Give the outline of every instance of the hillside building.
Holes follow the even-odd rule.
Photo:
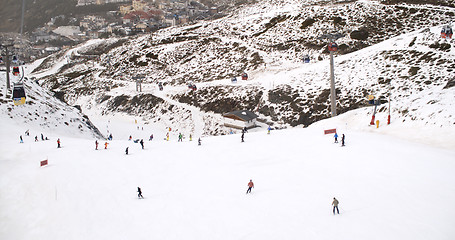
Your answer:
[[[246,110],[238,110],[240,111],[235,111],[224,114],[223,113],[224,121],[224,125],[228,127],[238,128],[239,129],[256,127],[256,121],[258,117],[256,114],[250,111]]]

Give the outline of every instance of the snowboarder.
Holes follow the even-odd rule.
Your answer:
[[[23,140],[22,135],[20,135],[20,143],[24,143]]]
[[[113,140],[113,137],[111,133],[108,138],[108,140]]]
[[[61,144],[59,137],[57,140],[58,148],[61,148],[60,142]]]
[[[241,142],[244,142],[244,133],[242,132],[241,138]]]
[[[339,213],[339,211],[338,206],[339,202],[334,196],[332,204],[333,206],[333,213],[335,216],[335,210],[336,208],[338,215]]]
[[[340,146],[345,146],[345,136],[346,135],[342,134],[342,138],[341,141],[342,145]]]
[[[199,147],[201,144],[201,139],[199,137],[198,142]]]
[[[142,192],[139,186],[138,188],[138,192],[137,190],[138,194],[138,198],[143,198],[141,199],[145,198],[142,196]]]
[[[178,142],[182,142],[183,140],[183,136],[180,132],[178,138]]]
[[[96,139],[95,144],[95,150],[98,150],[98,141]]]
[[[149,141],[152,141],[153,139],[153,134],[152,134],[149,139]]]
[[[254,188],[254,184],[251,179],[250,182],[248,184],[248,189],[246,193],[246,194],[251,193],[251,189]]]
[[[126,155],[128,155],[128,148],[130,147],[127,147],[125,151]]]
[[[104,146],[105,144],[105,149],[107,149],[108,143],[109,142],[105,142]]]
[[[144,142],[142,138],[140,141],[140,143],[143,150],[144,148]]]
[[[38,140],[38,137],[36,135],[35,137],[35,142],[39,141]]]
[[[334,135],[334,139],[335,139],[334,143],[338,143],[338,139],[337,141],[338,136],[336,132]]]

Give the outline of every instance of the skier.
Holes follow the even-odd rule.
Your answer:
[[[178,142],[182,142],[183,140],[183,136],[180,132],[178,138]]]
[[[189,141],[192,141],[192,134],[190,134],[189,137]]]
[[[57,140],[58,148],[61,148],[60,142],[61,144],[59,137]]]
[[[29,136],[29,130],[26,130],[25,135],[28,136]]]
[[[271,128],[271,126],[269,126],[268,129],[268,133],[266,134],[270,134]]]
[[[200,147],[201,143],[201,138],[199,138],[198,140],[198,144]]]
[[[105,144],[105,149],[107,149],[108,143],[109,142],[105,142],[104,146]]]
[[[241,142],[244,142],[244,133],[242,132],[241,138]]]
[[[166,133],[166,140],[169,141],[169,133]]]
[[[44,141],[44,137],[42,133],[41,132],[41,137],[42,141]]]
[[[23,140],[22,135],[20,135],[20,143],[24,143]]]
[[[144,148],[144,142],[142,138],[140,141],[140,143],[143,150]]]
[[[96,139],[95,144],[95,150],[98,150],[98,141]]]
[[[142,192],[139,186],[138,188],[138,192],[137,190],[138,194],[138,198],[143,198],[141,199],[145,198],[142,196]]]
[[[337,141],[338,136],[336,132],[334,135],[334,139],[335,139],[334,143],[338,143],[338,139]]]
[[[36,135],[35,137],[35,142],[39,141],[38,140],[38,137]]]
[[[153,139],[153,134],[152,134],[149,139],[149,141],[152,141]]]
[[[332,203],[333,207],[333,213],[335,216],[335,210],[336,208],[338,215],[339,213],[339,211],[338,206],[339,202],[334,196],[333,200],[334,199]]]
[[[113,140],[113,138],[112,134],[110,134],[108,140]]]
[[[132,140],[132,136],[130,134],[128,141],[131,141]]]
[[[254,188],[254,184],[251,179],[250,182],[248,184],[248,189],[246,193],[246,194],[251,193],[251,189]]]
[[[128,148],[130,147],[127,147],[125,151],[126,155],[128,155]]]
[[[341,141],[342,145],[340,146],[345,146],[345,136],[346,135],[342,134],[342,140]]]

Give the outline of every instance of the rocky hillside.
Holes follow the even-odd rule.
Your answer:
[[[18,106],[14,106],[10,98],[4,99],[3,91],[0,100],[0,114],[7,116],[18,125],[23,127],[24,132],[28,129],[36,130],[34,133],[39,130],[46,136],[52,135],[57,136],[61,134],[87,138],[87,137],[104,138],[96,127],[92,123],[86,115],[82,114],[80,106],[70,106],[54,97],[53,93],[43,88],[36,82],[29,79],[24,79],[24,88],[27,95],[26,104]],[[11,76],[12,83],[19,81],[19,77]],[[7,81],[2,74],[0,78],[2,85]]]
[[[37,74],[41,77],[45,86],[53,91],[64,101],[72,105],[79,104],[84,109],[99,109],[99,113],[108,114],[119,112],[141,116],[152,122],[166,121],[169,125],[182,125],[182,128],[194,129],[194,106],[203,113],[205,121],[204,134],[221,134],[227,131],[220,125],[221,113],[244,108],[256,111],[264,121],[279,127],[302,125],[306,126],[318,120],[330,117],[327,37],[334,37],[340,48],[336,57],[337,103],[338,113],[366,106],[365,97],[370,94],[381,96],[384,103],[389,95],[393,101],[402,103],[392,109],[404,119],[419,119],[418,107],[414,106],[418,95],[447,91],[453,95],[455,61],[454,42],[439,38],[439,27],[454,19],[455,9],[447,4],[428,4],[384,3],[365,1],[351,1],[337,2],[284,0],[280,1],[263,1],[240,8],[229,17],[189,26],[165,29],[156,33],[129,39],[112,39],[84,45],[44,61]],[[143,93],[136,92],[133,76],[143,75]],[[247,71],[250,80],[232,84],[229,79],[238,76]],[[61,67],[53,76],[44,74],[55,62],[60,62]],[[197,83],[198,91],[188,91],[185,85],[190,82]],[[440,108],[446,107],[436,95],[430,104],[435,104]],[[303,64],[302,57],[307,54],[311,56],[311,64]],[[158,91],[156,85],[159,81],[164,83],[164,91]]]

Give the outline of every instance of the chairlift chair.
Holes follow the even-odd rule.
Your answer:
[[[446,29],[446,37],[448,38],[452,38],[453,32],[452,28],[449,26],[447,26]]]
[[[13,55],[12,59],[12,63],[15,64],[19,63],[18,62],[18,59],[16,55]]]
[[[445,28],[444,26],[441,30],[441,36],[442,38],[446,38],[447,37],[445,32]]]
[[[442,28],[441,31],[441,37],[444,38],[452,38],[453,32],[452,28],[450,26],[446,26]]]
[[[20,74],[19,67],[15,66],[17,67],[13,67],[13,71],[12,71],[14,76],[18,76]]]
[[[338,45],[334,42],[332,42],[328,44],[328,49],[330,52],[334,52],[338,50]]]
[[[310,62],[310,58],[309,55],[304,55],[303,58],[303,62],[305,63],[309,63]]]

